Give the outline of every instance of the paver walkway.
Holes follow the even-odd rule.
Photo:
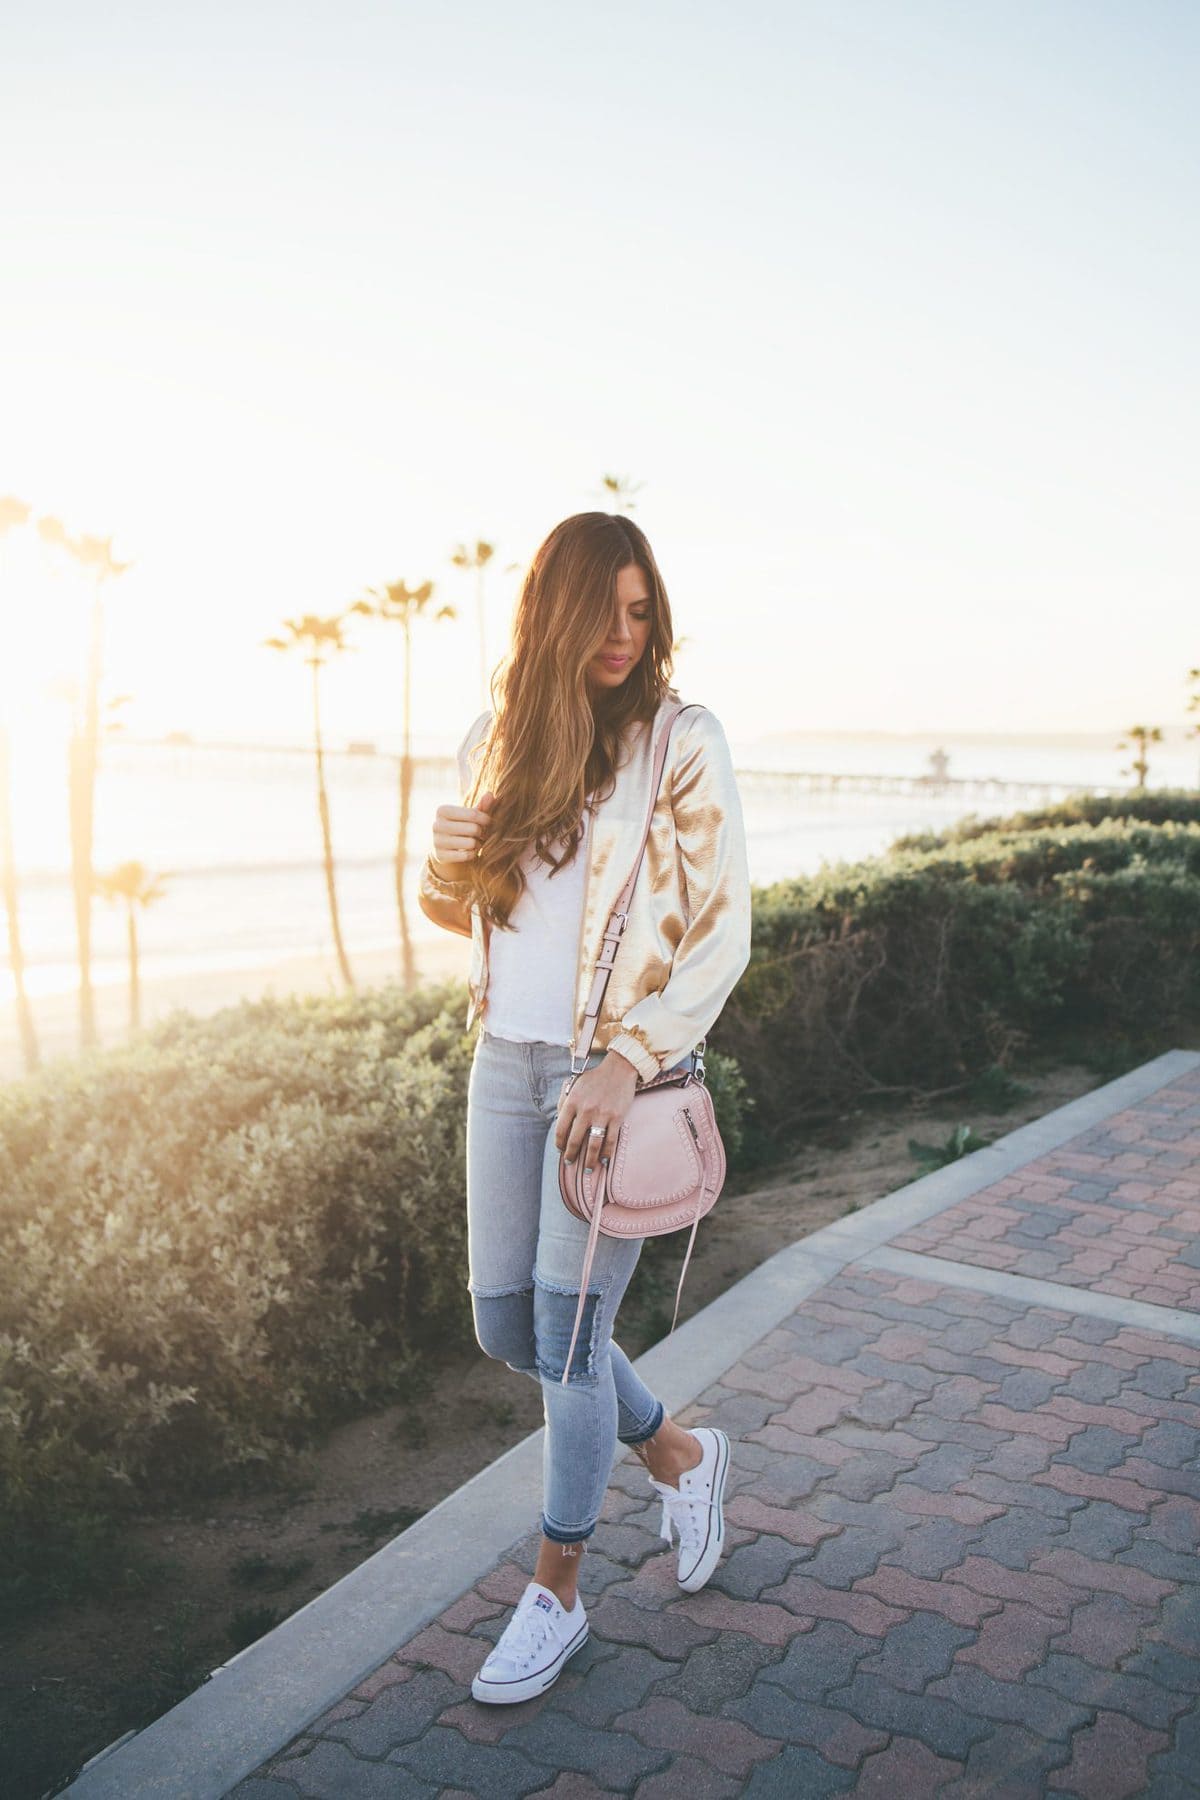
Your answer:
[[[1200,1061],[1184,1057],[1185,1072],[1125,1107],[976,1190],[920,1184],[823,1233],[807,1297],[756,1338],[758,1315],[720,1378],[674,1414],[683,1424],[718,1423],[731,1436],[727,1554],[702,1592],[686,1596],[674,1583],[675,1551],[659,1538],[660,1502],[631,1452],[620,1461],[580,1574],[591,1638],[543,1697],[507,1708],[475,1702],[469,1684],[535,1566],[537,1523],[459,1598],[263,1766],[231,1789],[231,1800],[383,1800],[630,1795],[651,1800],[881,1795],[890,1800],[1116,1800],[1200,1795]]]
[[[644,1468],[629,1455],[620,1463],[581,1575],[591,1639],[545,1696],[513,1707],[490,1707],[472,1700],[468,1684],[535,1566],[534,1529],[493,1570],[235,1793],[237,1800],[415,1795],[708,1797],[727,1796],[1077,1796],[1084,1800],[1200,1794],[1200,1350],[1167,1334],[855,1262],[801,1305],[677,1417],[722,1425],[732,1438],[727,1554],[704,1591],[682,1595]],[[1184,1309],[1200,1307],[1200,1071],[1195,1071],[895,1240],[895,1248]]]

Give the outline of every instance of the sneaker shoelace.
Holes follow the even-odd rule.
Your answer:
[[[530,1663],[552,1635],[549,1615],[530,1602],[516,1611],[496,1645],[494,1654],[509,1657],[516,1662]]]
[[[673,1487],[650,1476],[651,1485],[659,1492],[662,1502],[660,1534],[668,1543],[672,1542],[672,1524],[678,1530],[681,1548],[696,1549],[701,1545],[707,1515],[713,1503],[698,1494]]]

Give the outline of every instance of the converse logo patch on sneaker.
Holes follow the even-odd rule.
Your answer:
[[[553,1609],[553,1603],[549,1597],[545,1594],[538,1594],[535,1598],[535,1605],[545,1611],[550,1613]]]

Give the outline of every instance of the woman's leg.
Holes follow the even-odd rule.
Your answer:
[[[546,1045],[538,1055],[549,1122],[543,1172],[541,1212],[534,1277],[534,1324],[537,1364],[542,1380],[545,1410],[543,1539],[571,1551],[594,1533],[618,1441],[644,1446],[639,1455],[660,1461],[665,1449],[686,1467],[695,1461],[698,1445],[666,1418],[664,1409],[611,1338],[613,1322],[643,1247],[643,1239],[618,1240],[601,1233],[597,1240],[567,1386],[561,1382],[579,1301],[589,1228],[564,1206],[558,1186],[559,1154],[554,1139],[558,1097],[570,1065],[566,1051]],[[574,1563],[565,1585],[573,1586]]]
[[[479,1031],[469,1076],[466,1138],[469,1289],[477,1341],[486,1353],[540,1383],[535,1354],[533,1288],[546,1129],[540,1105],[536,1102],[531,1047]]]

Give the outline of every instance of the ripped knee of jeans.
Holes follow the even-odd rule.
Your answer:
[[[549,1282],[535,1268],[533,1306],[537,1368],[543,1377],[562,1385],[567,1355],[579,1310],[580,1288]],[[587,1288],[566,1385],[595,1386],[599,1379],[598,1363],[602,1305],[608,1290],[607,1282]]]

